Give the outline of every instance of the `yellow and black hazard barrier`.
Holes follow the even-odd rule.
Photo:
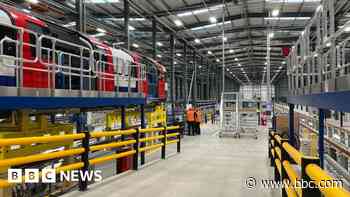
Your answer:
[[[59,135],[35,137],[28,137],[5,139],[0,139],[0,148],[4,147],[19,146],[29,146],[33,144],[43,144],[57,142],[70,142],[81,141],[81,146],[74,148],[60,150],[53,152],[3,159],[0,160],[0,169],[5,170],[10,168],[39,162],[43,162],[81,155],[81,161],[67,164],[66,165],[55,168],[56,173],[60,173],[62,171],[76,170],[89,171],[89,166],[106,162],[112,160],[119,159],[124,157],[133,156],[133,170],[138,170],[138,157],[140,153],[161,147],[161,158],[166,160],[166,146],[170,144],[177,143],[177,152],[180,153],[181,136],[180,135],[179,126],[171,126],[169,127],[121,130],[107,131],[93,132],[91,133],[87,132],[72,134]],[[105,156],[89,159],[89,153],[91,152],[126,147],[131,146],[128,150],[111,154]],[[95,145],[90,145],[91,139],[98,138],[106,138],[117,137],[119,136],[131,136],[127,138],[122,137],[117,141],[109,141]],[[0,188],[12,187],[14,183],[10,183],[4,179],[0,179]],[[150,146],[140,146],[140,144],[149,141],[157,141],[161,140],[161,142]],[[152,132],[156,132],[156,131],[160,133],[151,137],[140,137],[142,133]],[[82,191],[87,189],[87,181],[80,181],[84,184],[79,186]],[[23,183],[26,177],[22,177],[22,181]],[[174,131],[171,133],[168,131]]]
[[[323,196],[328,197],[350,197],[350,193],[344,189],[339,180],[335,180],[329,175],[319,166],[320,160],[316,157],[309,157],[304,155],[290,144],[289,145],[288,139],[281,138],[280,135],[270,130],[269,135],[269,148],[268,153],[270,160],[270,165],[274,167],[274,180],[283,184],[282,189],[282,197],[319,197]]]

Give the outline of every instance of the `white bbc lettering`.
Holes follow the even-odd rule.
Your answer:
[[[56,173],[55,169],[43,169],[42,172],[42,182],[45,183],[55,183],[56,181]]]
[[[25,179],[25,183],[39,183],[39,169],[25,169],[25,174],[24,172]]]
[[[11,183],[21,183],[22,181],[22,169],[8,169],[8,182]]]

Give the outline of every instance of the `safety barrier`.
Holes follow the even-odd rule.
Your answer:
[[[122,130],[113,131],[86,132],[75,134],[35,137],[29,137],[6,139],[0,139],[0,147],[21,146],[43,143],[62,142],[73,142],[77,140],[81,140],[81,145],[80,147],[52,152],[0,160],[0,169],[7,169],[13,167],[18,167],[22,165],[27,165],[32,163],[64,158],[80,155],[81,160],[78,162],[68,164],[55,168],[56,173],[63,171],[75,170],[79,169],[83,171],[89,171],[89,166],[106,162],[112,160],[130,156],[133,156],[133,170],[138,170],[139,164],[139,154],[143,153],[147,150],[152,150],[157,148],[161,148],[161,158],[166,160],[166,146],[170,144],[177,143],[177,153],[180,153],[181,136],[179,131],[180,127],[178,126],[172,126],[168,127]],[[107,150],[124,147],[131,146],[128,150],[111,154],[97,158],[89,159],[89,153],[102,150]],[[112,138],[112,143],[110,140],[106,143],[95,145],[90,145],[90,139],[94,139],[92,138]],[[11,187],[13,183],[10,183],[6,180],[0,178],[0,188]],[[88,181],[79,180],[79,190],[83,191],[87,189]],[[148,133],[151,132],[159,132],[151,137],[144,137],[143,133]],[[146,146],[145,142],[149,142],[150,141],[161,141],[158,143],[150,146]],[[23,183],[26,177],[22,177],[22,181]],[[168,131],[174,131],[174,133],[168,133]],[[121,137],[119,138],[113,138],[111,137]]]
[[[335,180],[330,176],[319,166],[320,160],[316,157],[311,157],[305,156],[291,145],[289,144],[288,139],[281,138],[280,135],[270,130],[269,135],[269,144],[268,153],[270,160],[270,166],[274,166],[274,178],[276,182],[282,183],[282,197],[319,197],[323,196],[328,197],[349,197],[350,193],[343,188],[339,180]]]

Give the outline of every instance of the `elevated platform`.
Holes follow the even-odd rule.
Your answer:
[[[84,192],[74,191],[63,196],[66,197],[93,197],[97,196],[110,197],[133,197],[137,196],[148,197],[231,197],[246,197],[250,196],[269,197],[274,197],[281,196],[281,192],[279,189],[273,190],[264,189],[259,182],[263,179],[270,179],[273,174],[267,158],[267,131],[260,130],[258,140],[248,137],[244,137],[240,139],[224,138],[218,138],[217,134],[218,128],[209,124],[202,126],[202,136],[186,136],[182,143],[182,153],[160,162],[156,162],[136,172],[133,171],[120,177],[111,177],[103,180],[103,181],[90,186],[88,191]],[[252,177],[256,178],[257,184],[255,189],[248,189],[245,183],[248,177]],[[155,153],[159,158],[158,153]]]
[[[146,104],[145,98],[129,98],[125,97],[117,98],[112,98],[90,97],[39,97],[5,96],[0,96],[0,110],[6,110],[29,109],[53,109],[76,108],[93,108],[112,107],[116,107],[132,105],[137,105]]]
[[[287,98],[287,102],[293,104],[297,104],[310,106],[315,107],[322,109],[330,109],[343,112],[350,112],[350,91],[342,91],[340,92],[326,92],[315,94],[306,95],[298,96],[290,96]]]

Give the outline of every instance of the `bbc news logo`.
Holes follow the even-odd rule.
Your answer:
[[[9,169],[8,172],[8,182],[11,183],[22,183],[24,179],[24,183],[56,183],[58,179],[61,182],[65,181],[76,182],[81,181],[79,180],[86,181],[93,181],[98,182],[102,180],[102,171],[100,170],[93,170],[87,171],[77,170],[65,171],[61,171],[57,174],[55,170],[56,169],[42,169],[41,172],[37,169]]]

